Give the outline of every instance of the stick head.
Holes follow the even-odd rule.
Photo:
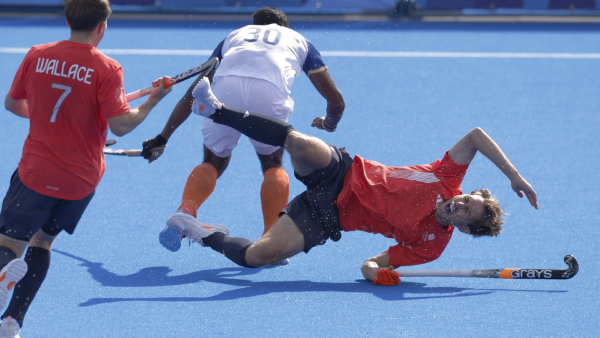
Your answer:
[[[574,256],[570,255],[568,255],[564,257],[564,260],[567,265],[568,263],[569,268],[563,273],[562,278],[569,279],[573,277],[577,274],[579,267],[578,261],[576,260]]]

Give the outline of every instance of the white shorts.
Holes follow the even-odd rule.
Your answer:
[[[289,115],[293,112],[294,102],[288,95],[283,93],[277,86],[267,81],[253,78],[229,76],[215,78],[212,87],[212,91],[220,102],[230,107],[243,110],[265,114],[283,121],[287,122]],[[204,145],[215,154],[220,157],[228,157],[238,144],[241,133],[234,129],[214,122],[206,117],[203,122],[202,131]],[[268,145],[249,139],[258,154],[269,155],[276,151],[280,147]]]

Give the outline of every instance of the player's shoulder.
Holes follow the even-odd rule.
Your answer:
[[[49,43],[37,45],[32,46],[29,51],[28,54],[32,55],[33,54],[38,54],[42,53],[48,49],[49,49],[56,46],[56,45],[60,43],[61,42],[53,42]]]
[[[118,61],[115,60],[108,56],[98,49],[97,48],[93,48],[92,47],[91,52],[94,57],[98,61],[102,64],[107,68],[112,69],[117,69],[122,68]]]

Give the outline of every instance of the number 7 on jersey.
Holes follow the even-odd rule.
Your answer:
[[[56,117],[60,108],[60,107],[64,100],[70,93],[72,89],[71,87],[64,85],[52,83],[52,88],[59,89],[64,91],[57,101],[52,113],[51,117],[50,122],[53,123],[56,121]]]

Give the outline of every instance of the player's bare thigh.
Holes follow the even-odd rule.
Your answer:
[[[285,213],[266,234],[248,248],[246,254],[246,261],[249,265],[257,267],[276,262],[283,259],[289,258],[303,251],[305,245],[304,236],[293,220]]]
[[[331,162],[331,149],[326,143],[319,139],[293,130],[287,136],[285,143],[285,148],[289,153],[291,157],[291,161],[295,171],[298,175],[303,176],[307,175],[315,171],[326,167]]]

